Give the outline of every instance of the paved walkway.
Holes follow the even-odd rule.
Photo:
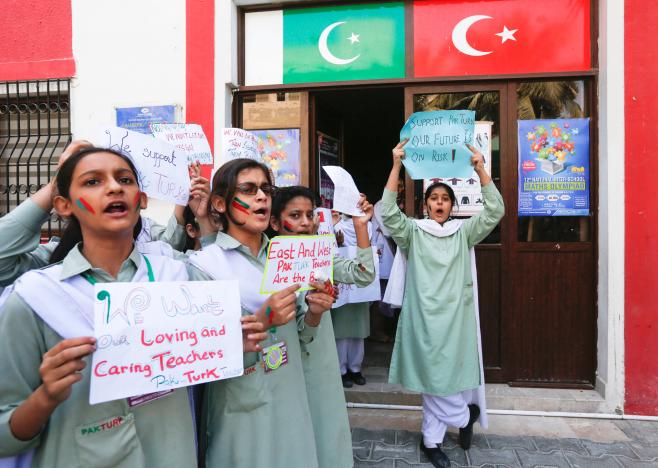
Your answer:
[[[444,450],[450,458],[454,467],[502,468],[507,467],[613,468],[658,466],[658,423],[653,422],[507,416],[490,416],[490,428],[485,432],[476,430],[471,449],[465,453],[459,446],[456,432],[449,432],[443,445]],[[431,467],[426,457],[419,451],[420,432],[420,412],[358,410],[350,410],[353,432],[353,443],[355,468],[370,467],[395,468],[408,467]]]

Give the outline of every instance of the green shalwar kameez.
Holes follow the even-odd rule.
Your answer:
[[[33,467],[127,467],[196,467],[196,453],[193,422],[187,388],[181,388],[164,397],[140,406],[130,408],[124,399],[93,405],[89,405],[89,391],[91,356],[86,357],[87,366],[81,372],[83,379],[73,385],[71,396],[56,408],[43,431],[32,440],[22,441],[15,438],[11,432],[9,422],[14,410],[24,400],[42,383],[39,371],[44,353],[63,339],[48,325],[14,292],[7,299],[0,314],[0,430],[0,459],[36,448]],[[62,280],[87,271],[99,282],[131,281],[143,258],[135,249],[122,265],[116,280],[103,270],[92,267],[76,247],[63,259]],[[117,417],[121,417],[124,423],[110,427]]]
[[[503,200],[492,181],[483,187],[484,211],[466,220],[455,234],[447,237],[437,237],[420,229],[416,223],[401,212],[396,203],[397,193],[385,189],[382,200],[382,216],[385,226],[408,259],[403,304],[396,335],[389,376],[389,383],[399,383],[406,388],[423,393],[440,396],[447,396],[480,386],[480,373],[469,249],[484,239],[496,226],[504,214]]]
[[[315,339],[302,350],[302,358],[308,401],[310,409],[320,468],[340,468],[353,466],[352,442],[344,394],[339,366],[331,314],[323,313]],[[372,248],[357,250],[357,258],[353,260],[334,257],[334,281],[364,287],[371,283],[375,277]]]
[[[207,445],[206,464],[207,468],[255,468],[259,467],[278,468],[317,468],[317,455],[303,372],[300,342],[312,342],[318,327],[307,327],[303,320],[306,309],[302,294],[298,303],[298,320],[276,328],[277,341],[286,340],[289,363],[267,374],[260,364],[259,353],[245,353],[245,375],[239,377],[207,384],[204,403]],[[227,234],[219,231],[215,243],[224,250],[235,249],[262,272],[266,263],[268,239],[265,235],[258,256],[253,256],[249,249]],[[192,266],[189,275],[197,280],[210,279],[206,274]],[[241,281],[261,282],[259,278],[237,278]],[[243,309],[243,316],[255,312]],[[272,339],[261,344],[265,347],[272,343]]]

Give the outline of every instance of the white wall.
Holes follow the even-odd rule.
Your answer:
[[[599,262],[598,288],[597,389],[604,395],[609,407],[623,409],[624,394],[624,192],[624,0],[599,0],[600,19],[599,26],[599,127]]]
[[[72,0],[72,32],[73,52],[76,63],[76,75],[72,82],[71,99],[71,122],[74,138],[91,138],[99,126],[115,124],[114,108],[147,105],[178,104],[184,109],[186,88],[186,27],[185,0]],[[164,223],[171,213],[172,205],[151,200],[144,214]]]

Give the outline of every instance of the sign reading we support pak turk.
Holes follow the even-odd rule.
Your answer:
[[[400,132],[400,141],[407,139],[403,164],[411,179],[444,178],[456,177],[461,178],[467,178],[472,173],[471,158],[472,154],[465,145],[472,144],[475,127],[475,112],[466,110],[453,110],[449,111],[439,111],[417,112],[411,115]]]
[[[261,294],[271,294],[296,284],[302,285],[299,291],[303,291],[312,289],[307,283],[323,281],[333,278],[333,264],[335,237],[331,235],[318,235],[314,236],[277,236],[270,241],[265,270],[261,285]]]
[[[241,311],[238,281],[121,283],[95,284],[94,325],[97,348],[92,357],[90,404],[94,404],[129,397],[135,401],[148,401],[176,388],[243,375],[243,350],[240,318]]]
[[[129,157],[135,165],[137,170],[141,189],[150,197],[181,205],[187,205],[189,194],[190,181],[188,173],[186,153],[167,143],[150,136],[117,127],[111,127],[102,129],[96,139],[98,146],[115,150]]]

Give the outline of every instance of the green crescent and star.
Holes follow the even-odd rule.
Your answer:
[[[405,52],[404,5],[401,1],[381,4],[354,5],[284,10],[283,19],[283,83],[290,83],[403,78],[405,73]]]

